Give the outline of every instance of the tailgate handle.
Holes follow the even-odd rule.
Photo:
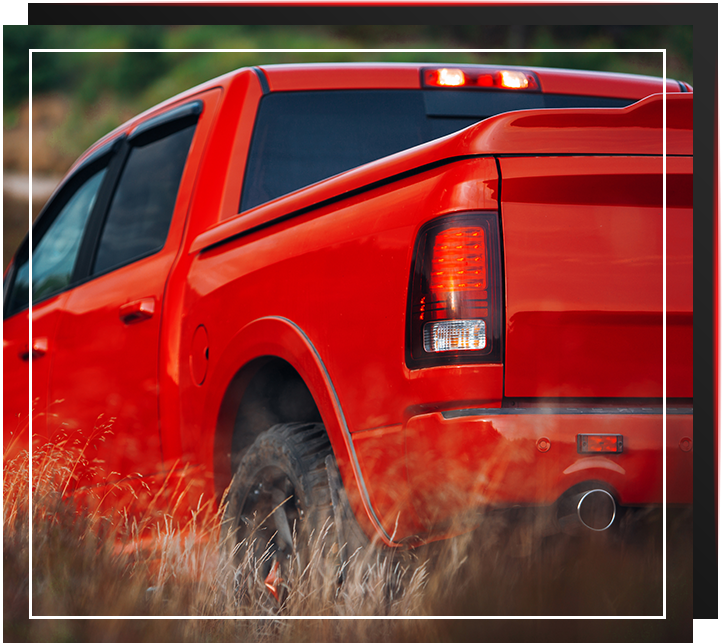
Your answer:
[[[32,345],[32,350],[29,352],[27,345],[24,348],[19,355],[22,360],[27,361],[32,357],[32,359],[36,359],[45,355],[48,350],[48,337],[39,337],[34,339]]]
[[[155,311],[155,297],[148,297],[124,304],[120,307],[119,314],[121,321],[127,324],[137,323],[151,318]]]

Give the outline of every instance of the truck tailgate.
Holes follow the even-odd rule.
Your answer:
[[[501,204],[506,294],[505,396],[512,397],[661,398],[663,375],[663,161],[659,156],[555,156],[501,158]],[[667,157],[666,246],[667,398],[692,398],[692,158],[687,156]]]

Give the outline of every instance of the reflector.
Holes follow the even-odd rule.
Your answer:
[[[578,434],[577,441],[578,453],[621,453],[623,450],[623,436],[618,434]]]

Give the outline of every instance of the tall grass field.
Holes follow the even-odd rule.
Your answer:
[[[537,535],[534,520],[524,515],[481,515],[478,528],[466,535],[400,553],[372,546],[352,553],[341,570],[332,525],[311,535],[309,563],[288,569],[279,602],[268,590],[260,570],[263,560],[249,554],[232,557],[221,539],[222,514],[213,503],[200,504],[183,525],[173,517],[172,506],[184,493],[182,489],[169,489],[161,504],[151,505],[143,518],[134,518],[107,498],[84,499],[82,505],[66,494],[82,454],[68,443],[43,446],[32,453],[32,485],[27,453],[3,463],[4,639],[9,642],[222,642],[380,641],[532,640],[637,641],[691,640],[691,509],[667,511],[667,619],[617,620],[614,616],[661,616],[663,603],[662,510],[626,512],[615,529],[600,533]],[[478,617],[544,617],[539,620],[466,620]],[[29,598],[34,619],[28,619]],[[595,615],[599,620],[575,618]]]

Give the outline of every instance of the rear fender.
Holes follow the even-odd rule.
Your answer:
[[[209,392],[203,416],[205,425],[201,434],[207,437],[202,449],[205,463],[214,471],[216,493],[222,493],[230,482],[230,456],[238,396],[232,394],[233,387],[244,387],[243,379],[239,382],[236,376],[246,366],[265,357],[280,358],[292,366],[304,381],[314,399],[329,437],[350,502],[365,531],[372,534],[379,531],[383,540],[390,544],[390,540],[381,527],[370,504],[341,405],[326,368],[311,340],[298,325],[288,319],[274,316],[257,319],[245,326],[228,344],[209,378]]]

